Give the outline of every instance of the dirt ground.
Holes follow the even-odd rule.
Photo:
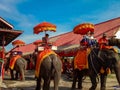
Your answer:
[[[26,72],[26,76],[25,74],[26,79],[25,81],[13,80],[11,82],[10,77],[10,76],[6,74],[5,75],[5,79],[4,79],[0,90],[35,90],[36,84],[36,82],[34,76],[34,71],[29,71],[31,70],[27,71]],[[108,74],[107,85],[107,89],[105,90],[120,90],[120,88],[116,86],[118,86],[118,84],[114,74],[110,74],[109,76]],[[59,85],[59,90],[71,90],[72,82],[72,80],[68,80],[66,76],[64,75],[62,75]],[[88,77],[83,81],[83,90],[89,90],[89,89],[91,85],[91,83]],[[99,87],[100,87],[100,83],[98,83],[97,88],[96,90],[100,90]],[[53,82],[51,82],[51,89],[49,90],[53,90]],[[80,89],[75,89],[78,90]]]

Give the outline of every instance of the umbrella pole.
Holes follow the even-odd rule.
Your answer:
[[[45,30],[45,34],[46,36],[46,32]]]
[[[4,46],[6,42],[5,40],[5,36],[3,36],[3,44],[2,42],[3,46],[3,61],[4,59],[2,66],[2,79],[4,79],[4,68],[5,56],[5,47]]]

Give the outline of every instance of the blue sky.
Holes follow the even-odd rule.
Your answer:
[[[41,33],[37,35],[33,34],[33,27],[38,24],[44,21],[52,23],[56,25],[57,27],[57,32],[47,32],[51,35],[50,36],[60,35],[59,34],[72,31],[75,26],[81,23],[86,22],[90,22],[94,24],[95,24],[109,20],[115,18],[120,17],[120,0],[0,0],[0,16],[6,20],[13,25],[15,30],[21,30],[25,32],[17,38],[15,39],[20,39],[24,41],[28,44],[31,43],[36,40],[41,39],[41,38],[43,35],[43,33]],[[10,44],[5,48],[8,50],[9,50],[14,47]]]

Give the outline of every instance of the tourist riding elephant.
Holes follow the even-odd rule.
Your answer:
[[[54,82],[54,90],[58,90],[58,85],[61,77],[62,63],[59,57],[58,56],[58,55],[52,53],[48,55],[45,55],[42,61],[41,62],[40,61],[39,63],[40,59],[35,60],[38,61],[36,63],[37,70],[35,72],[38,70],[39,74],[38,72],[38,76],[36,76],[37,80],[37,83],[36,90],[40,90],[41,88],[41,79],[45,80],[44,81],[43,88],[43,90],[50,90],[50,81],[53,80]],[[37,67],[37,65],[40,63],[40,67]]]
[[[74,71],[74,75],[73,80],[72,89],[74,89],[76,84],[76,80],[78,77],[78,88],[81,90],[82,88],[82,80],[84,75],[89,75],[90,77],[90,78],[92,85],[90,89],[88,90],[95,90],[97,86],[97,82],[96,79],[98,76],[98,74],[100,74],[100,78],[101,84],[100,89],[102,90],[106,90],[106,81],[107,75],[110,69],[111,71],[113,68],[116,75],[117,80],[120,86],[120,58],[118,54],[119,53],[117,53],[112,49],[105,49],[99,50],[99,48],[93,48],[88,56],[88,64],[89,68],[88,69],[78,70],[80,69],[75,69]]]
[[[10,58],[8,58],[6,63],[5,64],[5,69],[6,71],[9,67],[10,71],[11,77],[12,80],[17,79],[18,79],[18,75],[19,76],[21,80],[25,80],[25,71],[27,67],[27,61],[23,58],[21,56],[17,58],[16,59],[15,63],[14,64],[14,68],[12,65],[12,69],[10,65],[11,59],[12,58],[14,57],[10,56]],[[17,74],[14,74],[14,70],[16,73]]]

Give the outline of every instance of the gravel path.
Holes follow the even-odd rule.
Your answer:
[[[26,79],[25,81],[21,81],[17,80],[19,81],[13,80],[12,81],[8,79],[11,77],[7,75],[5,75],[5,79],[2,84],[1,90],[35,90],[36,82],[34,78],[34,72],[32,71],[27,71],[25,77],[26,75]],[[72,81],[65,78],[67,77],[64,75],[63,74],[59,84],[59,90],[71,90]],[[118,89],[114,89],[118,84],[114,74],[110,74],[109,76],[108,74],[107,85],[107,89],[105,90],[120,90],[120,88]],[[83,81],[83,90],[88,90],[90,88],[91,84],[91,83],[88,77]],[[99,82],[96,90],[100,90],[99,87],[100,87],[100,83]],[[49,90],[53,90],[53,82],[51,82],[51,89]],[[76,90],[78,90],[77,88]]]

